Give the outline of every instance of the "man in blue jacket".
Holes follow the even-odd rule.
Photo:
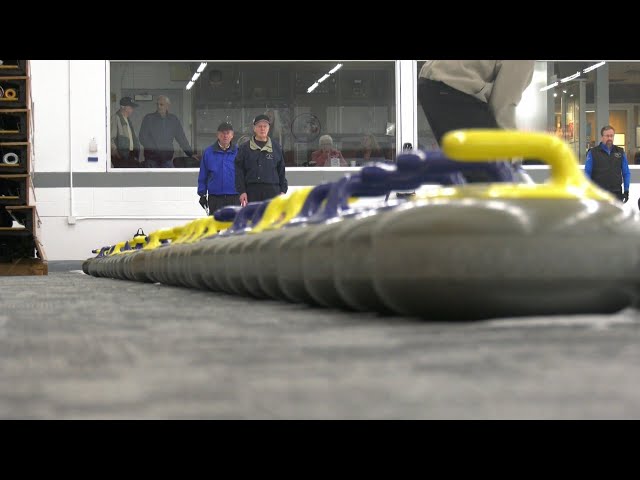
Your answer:
[[[585,175],[604,190],[608,191],[625,204],[629,198],[630,172],[626,155],[623,149],[614,145],[613,144],[615,132],[613,126],[607,125],[601,129],[601,141],[599,145],[590,149],[587,154],[585,165]],[[620,187],[624,183],[624,190]]]
[[[247,142],[243,143],[239,149],[236,159],[236,189],[240,195],[240,201],[243,206],[248,202],[253,202],[266,200],[287,192],[288,184],[285,174],[285,165],[282,147],[276,140],[269,137],[270,119],[266,114],[260,114],[255,117],[253,123],[254,136]]]
[[[222,122],[217,128],[217,141],[212,145],[206,148],[201,159],[198,180],[198,194],[200,198],[199,204],[204,208],[208,205],[210,214],[227,205],[240,205],[239,196],[235,187],[235,160],[238,150],[237,146],[231,143],[234,133],[231,123]]]

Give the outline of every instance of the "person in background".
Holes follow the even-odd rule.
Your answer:
[[[614,127],[607,125],[601,128],[601,141],[599,145],[590,149],[587,154],[585,165],[585,175],[603,189],[610,192],[624,203],[629,200],[630,171],[626,155],[623,149],[613,144],[615,132]]]
[[[450,131],[460,129],[489,129],[493,128],[508,129],[516,129],[516,108],[522,97],[523,92],[531,82],[535,65],[535,60],[431,60],[426,62],[420,70],[418,84],[418,98],[439,147],[444,135]],[[464,176],[468,182],[488,182],[486,174],[479,172],[467,172]],[[538,163],[539,159],[528,159],[526,163]]]
[[[207,205],[209,214],[213,214],[216,210],[228,205],[240,205],[239,196],[235,187],[235,159],[239,148],[232,144],[234,133],[232,125],[224,121],[217,127],[217,141],[212,145],[206,148],[201,159],[198,180],[198,188],[197,193],[200,197],[199,203],[204,209]]]
[[[515,111],[524,91],[531,82],[535,65],[535,60],[431,60],[426,62],[420,70],[418,84],[418,98],[439,146],[444,135],[451,130],[474,128],[491,128],[516,129]]]
[[[177,116],[169,112],[170,100],[167,96],[161,95],[157,97],[157,108],[156,112],[148,114],[143,119],[140,130],[140,141],[144,147],[144,155],[147,168],[173,168],[174,144],[174,138],[187,156],[195,158],[193,150],[188,141],[185,134],[181,123]]]
[[[322,135],[319,139],[319,145],[320,149],[312,152],[311,157],[310,166],[329,167],[348,166],[341,152],[334,148],[332,136],[328,135]]]
[[[282,149],[279,143],[268,136],[271,121],[267,115],[262,114],[256,116],[253,121],[254,134],[249,141],[240,146],[235,161],[235,180],[236,190],[240,195],[240,200],[242,207],[249,202],[266,200],[287,192],[288,184],[285,173],[285,164]]]
[[[362,138],[360,148],[356,154],[358,165],[360,165],[374,161],[379,161],[383,162],[386,160],[385,155],[381,148],[379,146],[375,136],[371,133],[365,133]]]
[[[137,136],[129,118],[138,104],[132,101],[131,97],[124,97],[119,102],[120,106],[119,110],[111,117],[110,129],[111,147],[111,159],[112,167],[119,168],[135,168],[141,166],[138,160],[140,148],[140,144]]]

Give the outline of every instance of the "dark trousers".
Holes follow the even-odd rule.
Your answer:
[[[621,201],[623,201],[624,197],[624,195],[622,191],[622,189],[616,191],[614,190],[606,190],[608,191],[617,198]]]
[[[280,186],[276,184],[247,184],[246,186],[248,202],[254,202],[261,201],[273,198],[280,194]]]
[[[459,91],[441,82],[424,79],[420,79],[418,85],[418,98],[430,126],[439,145],[440,145],[443,135],[452,130],[471,128],[499,128],[494,115],[491,111],[488,104],[472,96]]]
[[[472,96],[457,90],[441,82],[424,79],[420,79],[418,85],[418,97],[428,122],[440,147],[442,138],[449,131],[460,129],[475,128],[500,128],[497,123],[495,117],[488,104]],[[491,182],[492,178],[485,172],[481,170],[464,172],[465,179],[469,182]]]
[[[145,164],[147,168],[174,168],[173,160],[174,150],[157,150],[145,149],[144,152],[145,160]]]
[[[209,194],[208,197],[209,214],[212,215],[217,210],[226,206],[233,205],[240,206],[239,196],[238,194],[224,195],[213,195]]]
[[[134,151],[129,151],[125,159],[122,152],[119,159],[117,155],[112,155],[112,166],[115,168],[141,168],[142,166],[137,159],[137,153],[134,149]]]

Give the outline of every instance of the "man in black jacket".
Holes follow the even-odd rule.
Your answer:
[[[612,126],[608,125],[601,129],[601,141],[599,145],[590,149],[587,154],[585,165],[585,175],[598,185],[603,189],[611,193],[617,198],[625,204],[629,198],[629,189],[631,176],[625,151],[621,148],[613,144],[614,141],[615,131]],[[621,187],[624,183],[624,189]]]
[[[157,97],[157,111],[146,115],[142,122],[140,130],[140,141],[144,147],[144,154],[146,166],[150,168],[173,168],[174,144],[174,138],[185,153],[187,157],[194,157],[194,152],[187,139],[181,123],[177,116],[169,112],[170,99],[167,96],[161,95]]]
[[[275,140],[269,137],[270,120],[267,115],[262,114],[255,117],[253,123],[254,135],[251,139],[240,146],[235,161],[235,180],[236,190],[240,195],[240,200],[242,207],[249,202],[263,201],[287,192],[288,184],[285,174],[285,163],[281,145]]]

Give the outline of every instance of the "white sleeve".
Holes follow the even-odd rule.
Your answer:
[[[497,122],[500,127],[506,129],[516,129],[515,111],[516,107],[520,101],[523,93],[532,80],[535,64],[535,60],[502,60],[493,87],[489,102],[490,107],[494,114]]]

